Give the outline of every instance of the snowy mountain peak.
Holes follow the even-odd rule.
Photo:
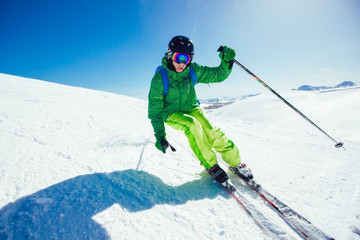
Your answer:
[[[345,81],[333,87],[319,86],[304,85],[300,86],[297,90],[302,91],[315,91],[324,90],[340,88],[351,87],[356,86],[356,84],[354,82],[350,81]]]

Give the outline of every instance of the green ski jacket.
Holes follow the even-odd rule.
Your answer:
[[[160,71],[156,73],[151,82],[151,85],[148,97],[148,117],[151,121],[156,138],[164,137],[166,136],[164,123],[169,115],[176,112],[186,112],[200,106],[199,105],[194,86],[189,75],[189,70],[188,66],[183,72],[178,73],[167,68],[167,61],[166,56],[162,60],[162,65],[167,71],[169,79],[169,87],[166,96],[164,96],[164,89],[163,82]],[[191,63],[191,67],[195,70],[197,77],[197,83],[211,83],[222,82],[230,75],[231,71],[229,68],[229,63],[222,62],[218,67],[212,67],[202,66],[196,63]]]

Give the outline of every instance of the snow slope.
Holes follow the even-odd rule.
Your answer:
[[[154,137],[147,115],[147,103],[141,100],[114,94],[78,88],[0,74],[0,239],[215,239],[267,239],[265,235],[230,196],[210,178],[191,152],[184,134],[168,128],[168,139],[177,150],[164,155],[154,147]],[[282,107],[273,96],[264,94],[209,112],[210,117],[239,147],[243,161],[249,166],[262,185],[327,233],[337,239],[360,239],[360,137],[358,125],[359,119],[359,88],[347,91],[320,93],[291,92],[284,95],[291,102],[338,140],[344,141],[346,150],[334,148],[331,141],[299,117]],[[238,184],[256,206],[286,231],[291,232],[283,222],[264,204],[245,188]],[[229,172],[230,177],[237,183],[236,177]]]
[[[336,139],[341,139],[341,141],[350,140],[360,142],[360,128],[358,127],[360,116],[360,88],[356,87],[345,88],[321,91],[290,91],[279,94],[288,101],[296,108],[331,136]],[[324,135],[311,125],[273,94],[269,92],[268,94],[263,94],[242,100],[214,111],[214,114],[243,120],[254,123],[258,123],[269,127],[285,129],[290,131],[316,133]]]

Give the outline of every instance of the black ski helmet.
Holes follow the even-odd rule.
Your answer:
[[[170,41],[168,47],[168,56],[171,57],[171,54],[174,52],[180,52],[185,54],[194,55],[194,46],[192,40],[187,37],[183,36],[174,36]]]

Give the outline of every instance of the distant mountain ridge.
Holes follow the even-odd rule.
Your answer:
[[[219,98],[199,99],[200,103],[203,108],[208,110],[220,108],[227,105],[234,103],[234,102],[259,95],[259,93],[255,94],[251,94],[245,95],[238,97],[227,96]],[[360,88],[360,86],[357,87],[357,86],[354,82],[350,81],[345,81],[333,87],[321,86],[319,86],[303,85],[296,89],[292,89],[292,90],[303,91],[320,91],[320,90],[324,92],[340,90],[345,90],[350,87]]]
[[[199,99],[200,102],[202,107],[205,109],[214,109],[222,107],[233,103],[238,100],[242,100],[247,98],[259,95],[260,94],[247,94],[249,95],[245,95],[238,97],[233,97],[227,96],[220,98],[203,99]]]
[[[322,86],[318,86],[304,85],[300,86],[298,89],[294,89],[292,90],[307,91],[317,91],[322,90],[335,89],[337,88],[352,87],[357,85],[354,82],[350,81],[345,81],[333,87]]]

